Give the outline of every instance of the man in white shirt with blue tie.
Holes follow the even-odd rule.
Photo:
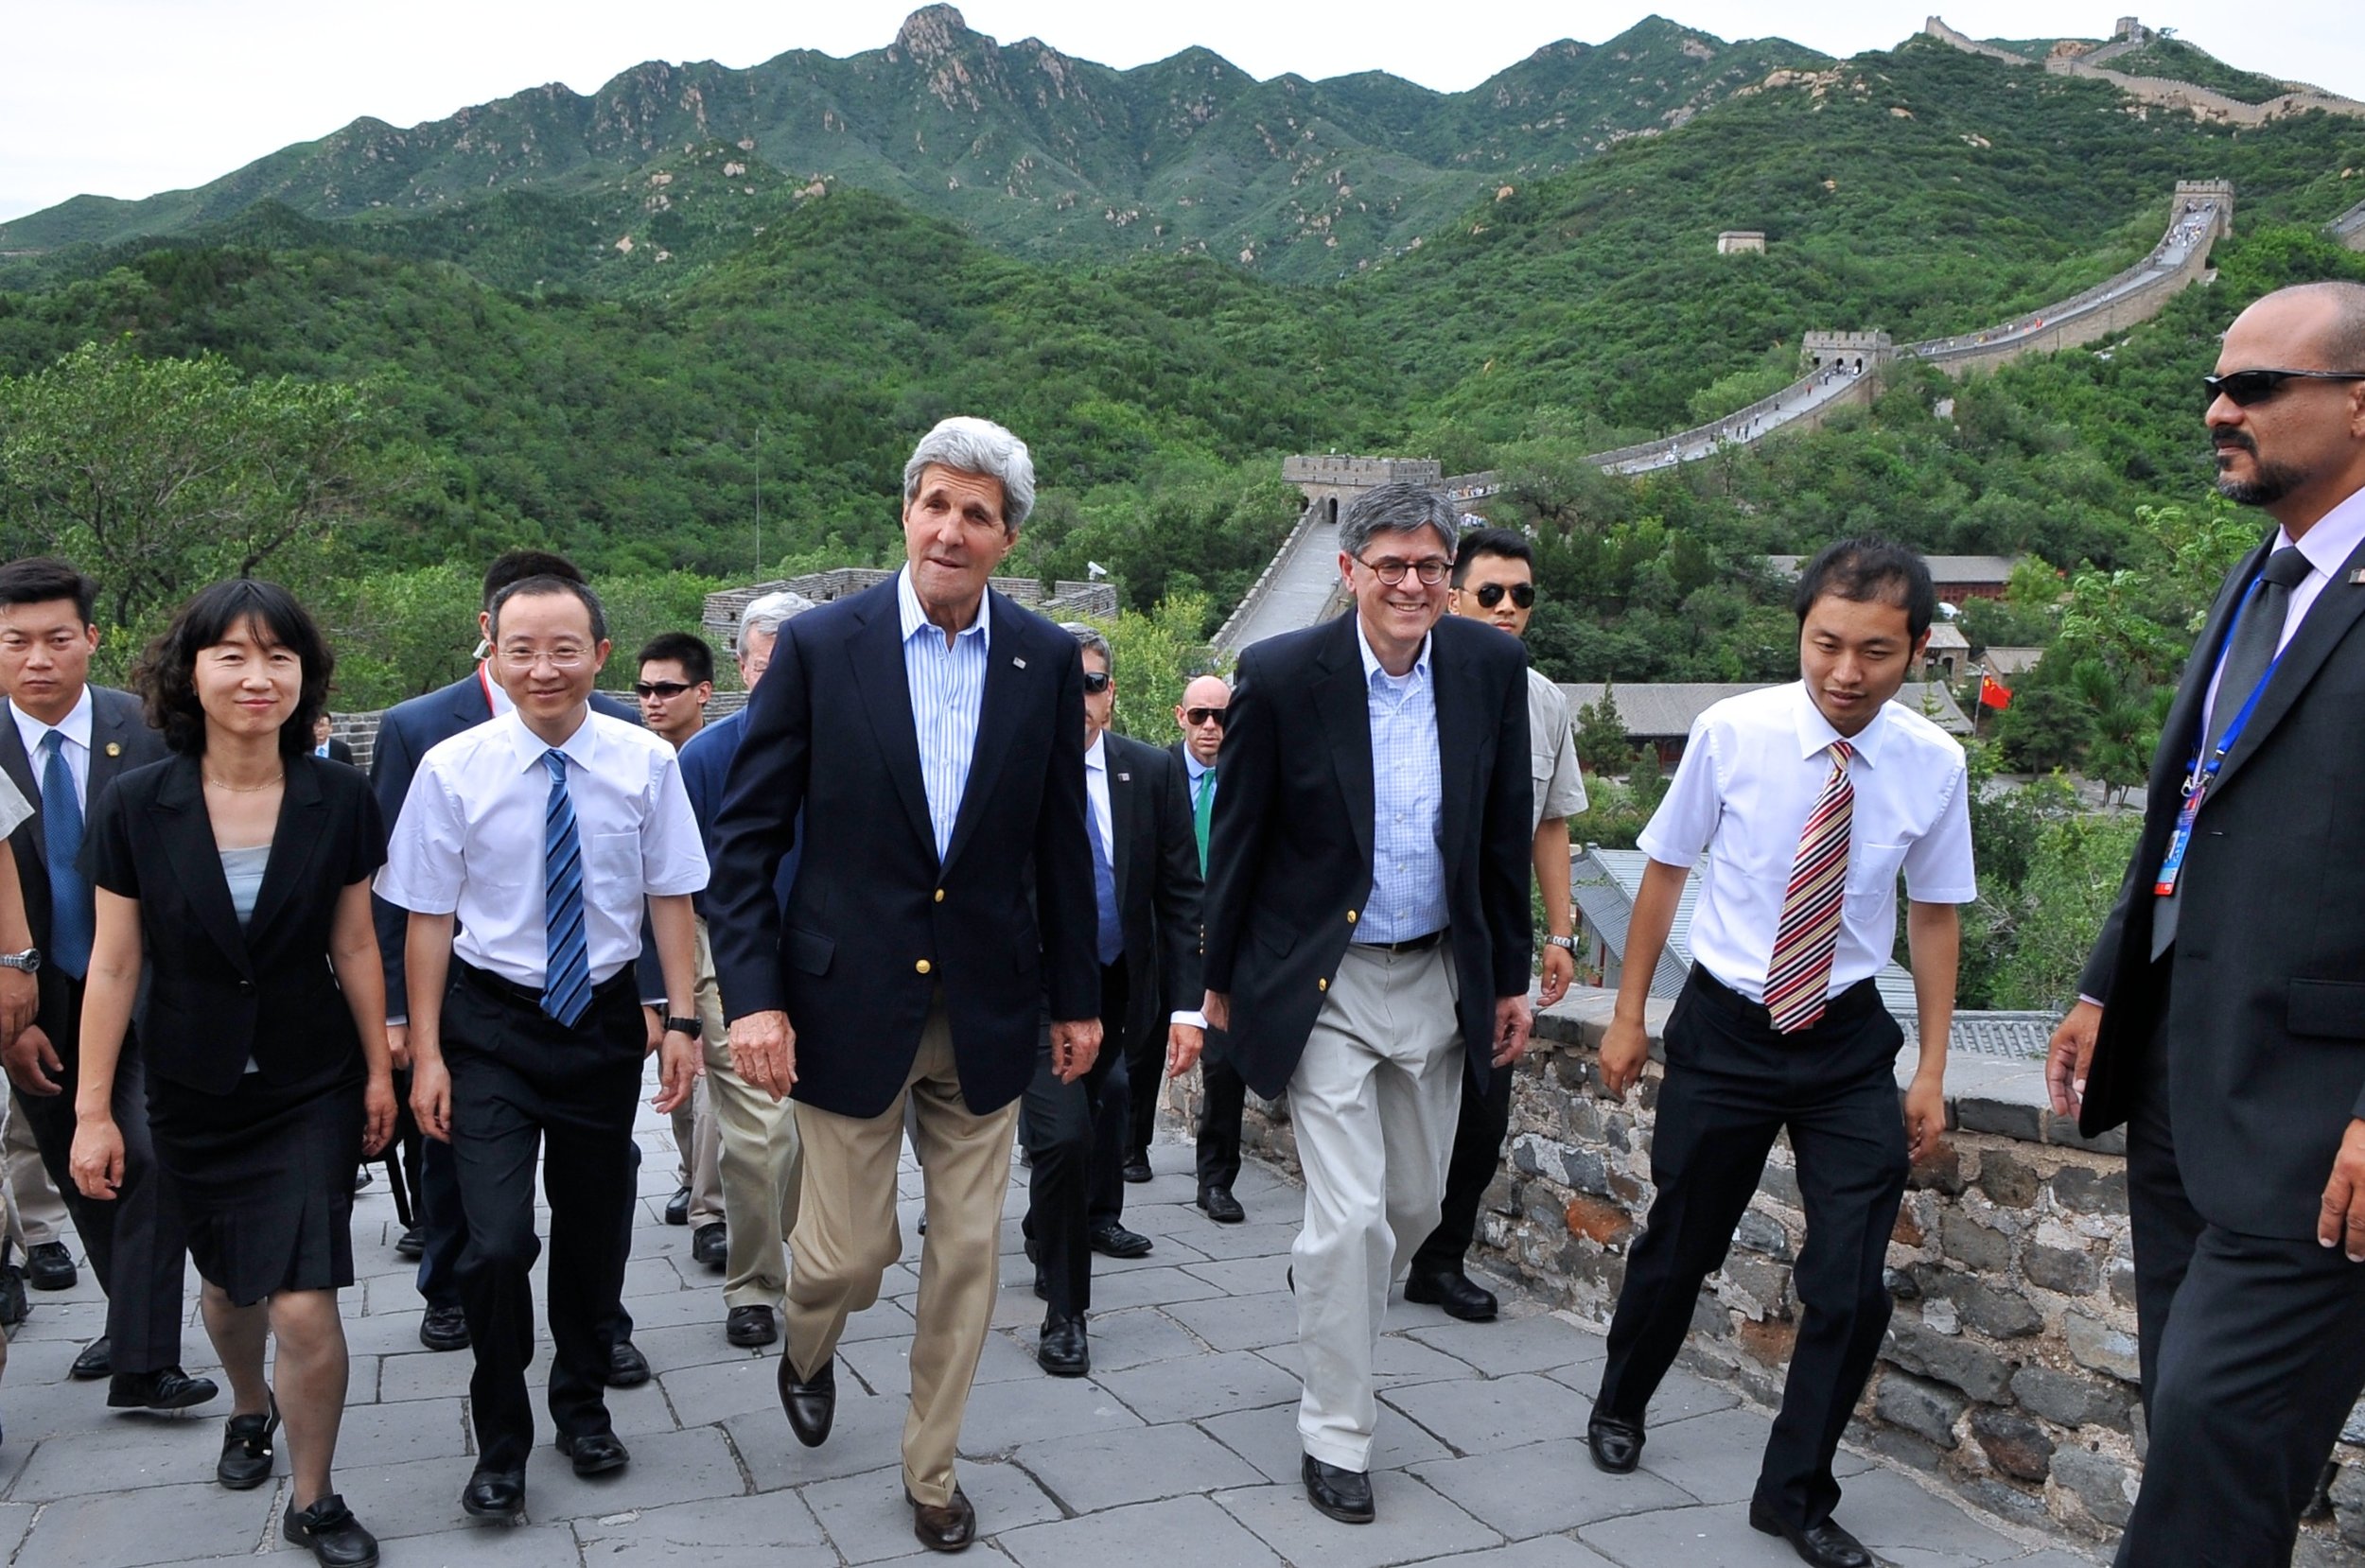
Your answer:
[[[1957,905],[1975,897],[1963,749],[1928,720],[1891,700],[1921,659],[1936,598],[1921,557],[1877,537],[1831,545],[1802,570],[1796,595],[1803,681],[1720,701],[1697,720],[1670,791],[1638,842],[1650,859],[1630,926],[1623,981],[1599,1061],[1605,1086],[1620,1096],[1639,1079],[1649,1051],[1642,1010],[1689,873],[1705,853],[1708,862],[1690,932],[1694,967],[1665,1033],[1666,1066],[1652,1141],[1653,1209],[1629,1258],[1587,1437],[1596,1465],[1615,1474],[1635,1469],[1645,1440],[1645,1410],[1688,1334],[1704,1279],[1722,1263],[1778,1133],[1789,1135],[1808,1234],[1792,1277],[1801,1314],[1784,1393],[1748,1512],[1753,1528],[1781,1536],[1814,1568],[1866,1568],[1874,1559],[1831,1516],[1840,1495],[1831,1466],[1837,1443],[1869,1374],[1892,1310],[1883,1269],[1910,1160],[1931,1153],[1944,1128],[1943,1074],[1960,945]],[[1919,1064],[1900,1113],[1893,1064],[1904,1038],[1871,981],[1891,955],[1899,873],[1908,883],[1908,927],[1919,1034]]]

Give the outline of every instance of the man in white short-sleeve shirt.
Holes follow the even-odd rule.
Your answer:
[[[1959,951],[1958,905],[1975,897],[1963,749],[1931,722],[1891,700],[1921,659],[1936,596],[1918,555],[1874,537],[1831,545],[1803,570],[1796,594],[1803,681],[1721,701],[1697,720],[1671,789],[1639,841],[1651,861],[1636,903],[1616,1012],[1600,1054],[1603,1082],[1618,1096],[1638,1081],[1648,1051],[1642,1012],[1689,870],[1705,855],[1708,863],[1691,928],[1691,977],[1669,1021],[1652,1155],[1656,1198],[1629,1260],[1587,1438],[1597,1466],[1622,1474],[1639,1461],[1647,1404],[1687,1336],[1703,1280],[1722,1263],[1777,1134],[1788,1131],[1809,1238],[1792,1277],[1802,1313],[1784,1393],[1749,1509],[1753,1527],[1784,1537],[1815,1568],[1865,1568],[1874,1559],[1831,1517],[1840,1495],[1831,1463],[1891,1316],[1882,1268],[1910,1161],[1933,1151],[1944,1126],[1943,1074]],[[1904,874],[1919,1037],[1918,1066],[1900,1113],[1893,1067],[1903,1037],[1871,980],[1891,956],[1898,875]]]

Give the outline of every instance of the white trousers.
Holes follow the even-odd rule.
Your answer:
[[[1288,1089],[1306,1193],[1304,1223],[1292,1255],[1305,1379],[1297,1420],[1304,1452],[1322,1462],[1358,1472],[1367,1472],[1376,1415],[1372,1365],[1393,1280],[1437,1224],[1463,1079],[1463,1046],[1455,1014],[1456,987],[1448,951],[1444,943],[1426,951],[1397,955],[1350,944]]]

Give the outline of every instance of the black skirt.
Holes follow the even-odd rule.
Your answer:
[[[149,1074],[150,1128],[167,1200],[176,1204],[200,1275],[239,1305],[254,1304],[279,1291],[334,1289],[354,1283],[351,1223],[354,1181],[362,1148],[365,1082],[357,1053],[352,1070],[289,1086],[273,1084],[261,1072],[249,1072],[229,1095],[214,1095]]]

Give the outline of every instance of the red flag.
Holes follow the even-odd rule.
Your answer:
[[[2012,698],[2011,691],[1994,679],[1992,675],[1983,671],[1978,697],[1978,704],[1985,707],[2001,710],[2008,707]]]

